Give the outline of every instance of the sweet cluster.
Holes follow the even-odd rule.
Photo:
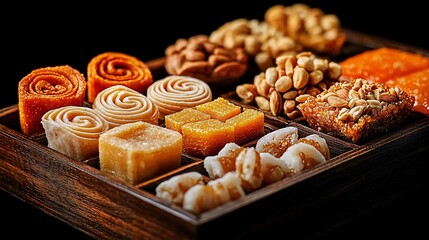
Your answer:
[[[226,23],[209,34],[177,39],[174,43],[166,47],[163,65],[164,76],[157,79],[146,63],[134,56],[118,52],[103,52],[88,61],[86,75],[69,65],[51,66],[33,70],[18,83],[18,101],[20,130],[26,136],[41,135],[46,137],[47,147],[67,156],[72,160],[83,161],[93,158],[98,160],[100,170],[128,184],[137,185],[166,174],[169,176],[158,181],[154,194],[164,204],[173,204],[198,214],[239,199],[265,186],[294,176],[330,160],[331,154],[327,141],[318,134],[299,133],[297,128],[284,123],[303,123],[316,132],[356,144],[361,144],[400,126],[412,112],[427,116],[429,112],[429,57],[394,48],[383,47],[365,51],[337,62],[331,58],[340,52],[347,39],[336,16],[302,4],[289,6],[276,5],[266,11],[263,21],[240,18]],[[174,172],[184,164],[183,158],[190,156],[200,160],[204,171]],[[284,126],[274,128],[266,122],[268,116],[287,119],[279,122]],[[224,97],[220,92],[231,87],[231,98]]]

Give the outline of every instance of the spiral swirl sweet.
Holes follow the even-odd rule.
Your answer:
[[[147,88],[153,81],[153,77],[151,72],[147,65],[136,57],[126,54],[118,52],[106,52],[98,55],[91,59],[87,67],[88,93],[88,102],[92,103],[95,99],[98,93],[111,86],[118,85],[123,85],[143,94],[147,89]]]
[[[157,106],[148,98],[144,95],[128,87],[120,85],[116,85],[105,89],[98,94],[92,105],[93,109],[99,112],[102,117],[108,121],[110,128],[112,128],[127,123],[142,121],[157,125],[158,125],[159,111]]]
[[[186,76],[170,75],[151,84],[147,90],[147,97],[153,101],[159,108],[160,113],[165,115],[174,113],[184,109],[196,106],[208,102],[212,100],[212,93],[211,89],[207,83],[197,78]]]
[[[48,67],[36,69],[32,71],[27,75],[21,79],[18,85],[18,95],[19,115],[21,130],[24,134],[29,135],[43,132],[41,121],[43,114],[52,109],[68,105],[81,106],[84,104],[87,84],[83,74],[77,70],[67,65],[62,66]]]
[[[42,125],[45,131],[46,137],[48,141],[48,147],[58,151],[76,160],[80,160],[81,161],[98,155],[98,143],[99,137],[102,133],[106,132],[109,128],[108,122],[100,116],[98,112],[90,108],[81,106],[66,106],[50,110],[42,116]]]

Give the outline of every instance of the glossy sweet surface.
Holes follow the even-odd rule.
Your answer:
[[[41,122],[42,116],[49,110],[68,105],[82,106],[84,104],[87,84],[84,76],[77,70],[67,65],[62,66],[47,67],[34,70],[20,80],[18,87],[18,96],[19,112],[21,129],[24,134],[30,135],[36,133],[40,133],[44,131]]]
[[[140,93],[145,94],[148,87],[153,81],[153,77],[151,72],[147,65],[142,61],[135,57],[124,53],[116,52],[104,52],[92,58],[88,64],[87,71],[88,92],[87,97],[89,102],[92,103],[95,99],[98,93],[111,86],[118,85],[123,85],[135,90]]]
[[[392,48],[383,47],[375,49],[368,50],[348,58],[341,62],[340,63],[342,70],[342,74],[341,78],[348,79],[355,79],[360,78],[380,83],[384,83],[389,80],[409,74],[429,67],[429,58],[416,53],[407,52],[403,50]]]
[[[181,162],[182,146],[182,135],[176,131],[171,130],[155,125],[140,121],[121,125],[114,128],[101,135],[99,141],[99,150],[100,170],[111,173],[121,178],[130,183],[135,184],[153,177],[165,172],[179,167]]]

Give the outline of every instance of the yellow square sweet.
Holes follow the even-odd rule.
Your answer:
[[[264,113],[260,111],[252,109],[244,109],[243,112],[226,120],[225,123],[232,125],[234,128],[235,141],[238,145],[242,145],[264,135]]]
[[[193,108],[187,108],[177,112],[173,113],[165,116],[165,126],[167,129],[171,129],[179,132],[182,133],[181,126],[187,123],[210,119],[212,117],[208,114],[200,111]]]
[[[225,99],[221,97],[218,97],[218,98],[212,101],[199,105],[198,104],[195,108],[200,111],[204,112],[211,115],[211,117],[219,120],[223,122],[227,119],[232,117],[240,113],[241,111],[241,107],[232,103]]]
[[[211,155],[215,155],[224,147],[226,143],[234,142],[234,127],[221,121],[217,119],[209,119],[196,122],[187,123],[182,126],[183,144],[183,151],[190,154],[202,157]]]
[[[179,132],[156,125],[140,121],[132,123],[124,124],[111,129],[100,135],[99,142],[99,152],[100,170],[111,173],[119,177],[132,184],[136,184],[181,166],[182,144],[182,136]]]

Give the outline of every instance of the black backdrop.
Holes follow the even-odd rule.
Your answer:
[[[274,4],[290,5],[297,1],[278,0],[238,1],[225,0],[209,1],[175,1],[169,2],[153,0],[140,2],[124,1],[79,4],[69,1],[57,5],[40,3],[18,4],[3,8],[1,36],[3,45],[3,50],[0,55],[3,60],[1,84],[6,85],[0,101],[0,108],[17,103],[17,82],[32,70],[41,67],[68,64],[85,73],[87,64],[92,57],[99,53],[107,51],[117,51],[131,54],[143,60],[151,59],[163,56],[165,47],[181,37],[187,37],[197,34],[208,34],[224,23],[240,17],[263,20],[264,11]],[[427,11],[417,0],[381,3],[373,1],[326,1],[298,1],[314,7],[318,7],[327,13],[336,13],[344,27],[424,48],[429,50],[428,24]],[[401,200],[368,218],[343,228],[333,236],[358,237],[375,235],[380,236],[414,233],[423,233],[421,221],[415,220],[415,216],[426,217],[427,209],[420,193],[416,193],[408,199]],[[6,236],[22,237],[29,233],[34,237],[52,238],[59,237],[53,232],[60,231],[62,236],[73,236],[84,238],[83,234],[6,193],[0,192],[0,199],[3,222],[1,229]],[[11,230],[18,226],[18,231]],[[31,227],[31,231],[25,230]]]
[[[236,1],[227,0],[207,1],[178,1],[166,2],[158,0],[136,2],[126,1],[119,1],[114,4],[103,3],[92,6],[71,3],[58,5],[34,4],[17,6],[3,9],[13,14],[7,18],[3,15],[1,34],[3,45],[2,58],[6,65],[3,65],[3,80],[13,89],[21,78],[35,68],[64,64],[68,64],[85,73],[89,59],[97,54],[106,51],[117,51],[131,54],[143,60],[162,56],[166,47],[180,37],[186,37],[203,33],[208,34],[224,23],[240,17],[262,19],[265,11],[274,4],[289,5],[297,1],[279,0]],[[374,1],[365,0],[355,1],[300,1],[314,7],[319,7],[327,13],[335,13],[340,19],[344,27],[387,38],[425,48],[429,48],[427,29],[428,17],[426,9],[412,0],[377,6]],[[3,105],[17,102],[17,94],[13,93],[12,97],[2,100]]]

